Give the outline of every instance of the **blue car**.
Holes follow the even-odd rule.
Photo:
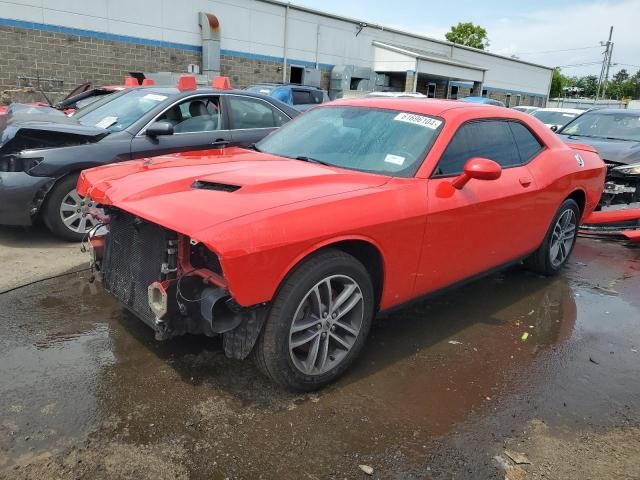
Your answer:
[[[311,86],[292,84],[263,83],[250,86],[245,90],[251,92],[269,96],[291,106],[299,111],[305,111],[314,106],[329,101],[327,92],[317,87]]]
[[[503,102],[485,97],[472,96],[468,96],[461,99],[459,100],[472,103],[478,103],[491,105],[505,107],[505,105]]]

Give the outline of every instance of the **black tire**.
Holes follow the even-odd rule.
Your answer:
[[[525,260],[525,266],[533,271],[547,276],[554,275],[560,271],[566,263],[570,256],[576,241],[581,213],[578,204],[572,199],[566,199],[561,205],[552,221],[542,244],[536,251]],[[551,257],[551,249],[554,230],[558,221],[569,209],[573,212],[575,220],[574,236],[565,258],[559,263],[554,263]]]
[[[268,317],[254,350],[254,358],[260,370],[268,376],[276,383],[290,389],[300,391],[313,391],[335,380],[348,368],[361,352],[369,332],[374,314],[374,291],[371,279],[365,267],[352,256],[338,250],[329,249],[309,257],[294,269],[282,283],[272,303]],[[362,324],[352,347],[341,361],[327,372],[315,375],[305,374],[296,367],[289,351],[289,335],[296,311],[305,296],[319,281],[334,275],[345,275],[356,282],[362,293]]]
[[[60,214],[60,208],[62,203],[67,195],[76,188],[78,178],[79,174],[71,174],[59,180],[46,197],[42,210],[42,217],[44,222],[47,227],[55,236],[69,242],[79,242],[83,240],[87,232],[76,232],[66,226],[63,221]]]

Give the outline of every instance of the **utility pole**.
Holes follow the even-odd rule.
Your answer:
[[[608,80],[609,73],[611,62],[613,47],[612,36],[613,30],[613,26],[611,26],[609,36],[607,42],[600,42],[602,46],[606,47],[605,51],[603,54],[604,56],[600,75],[598,83],[596,95],[595,100],[596,102],[600,97],[600,95],[604,96],[606,91],[606,84]]]

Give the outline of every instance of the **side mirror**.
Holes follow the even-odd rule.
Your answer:
[[[146,135],[152,137],[168,135],[174,135],[174,128],[172,123],[164,120],[160,120],[162,121],[157,121],[148,126],[145,132]]]
[[[496,162],[489,159],[479,157],[475,157],[468,160],[465,165],[462,173],[452,181],[453,187],[459,190],[463,188],[471,179],[484,180],[496,180],[501,176],[502,170],[500,165]]]
[[[558,126],[556,125],[552,125],[550,128],[551,131],[556,132],[558,131]]]

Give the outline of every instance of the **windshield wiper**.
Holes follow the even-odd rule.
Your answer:
[[[315,163],[327,166],[335,166],[327,162],[310,157],[306,156],[298,156],[294,159],[313,163]]]
[[[247,147],[248,149],[253,150],[257,152],[262,152],[256,145],[254,142]]]

